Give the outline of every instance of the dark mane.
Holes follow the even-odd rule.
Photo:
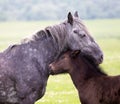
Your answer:
[[[51,37],[51,35],[49,31],[45,30],[40,30],[42,31],[39,31],[36,33],[37,34],[33,36],[33,39],[36,40],[42,40],[48,38],[46,37]]]
[[[96,75],[100,74],[101,75],[105,75],[106,76],[107,75],[102,69],[99,65],[95,64],[95,63],[91,57],[82,55],[81,53],[79,56],[81,59],[82,57],[82,59],[86,65],[90,70],[87,71],[96,73]],[[93,71],[90,71],[91,70]]]
[[[47,39],[47,37],[51,37],[51,35],[49,31],[45,30],[41,30],[39,31],[33,35],[22,40],[23,45],[25,43],[29,43],[33,41],[35,41]]]
[[[60,53],[61,52],[66,44],[67,38],[70,36],[66,37],[67,35],[66,34],[70,35],[67,33],[66,27],[67,28],[66,22],[64,22],[62,23],[57,25],[49,26],[44,29],[39,31],[31,36],[26,38],[21,41],[21,43],[24,43],[22,44],[27,43],[32,43],[30,42],[41,40],[48,39],[48,37],[51,37],[53,40],[54,44],[57,44],[59,48]]]

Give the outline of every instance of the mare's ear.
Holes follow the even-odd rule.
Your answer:
[[[78,11],[75,11],[74,16],[74,17],[79,18]]]
[[[73,17],[70,11],[68,14],[68,18],[67,22],[71,24],[72,26],[73,24]]]
[[[70,57],[73,58],[74,58],[78,56],[80,52],[80,50],[74,50],[76,51],[72,51],[70,54]]]

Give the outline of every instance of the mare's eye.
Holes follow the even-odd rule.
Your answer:
[[[76,30],[72,31],[76,34],[78,33],[78,30]]]
[[[82,38],[86,37],[86,34],[82,34],[82,36],[81,34]]]

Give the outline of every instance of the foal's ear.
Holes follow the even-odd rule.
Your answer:
[[[76,51],[72,51],[70,55],[71,58],[74,58],[78,56],[80,52],[80,50],[74,50]]]
[[[79,18],[78,11],[75,11],[74,16],[75,17]]]
[[[73,24],[73,17],[70,11],[68,14],[68,18],[67,22],[71,24],[72,26]]]

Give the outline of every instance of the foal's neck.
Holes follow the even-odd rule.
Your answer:
[[[78,89],[80,85],[82,85],[84,82],[85,75],[86,71],[84,71],[84,67],[82,67],[79,65],[79,61],[74,63],[73,64],[73,68],[71,73],[70,74],[72,80],[76,88]]]
[[[83,88],[80,86],[84,86],[91,78],[96,79],[96,77],[103,76],[104,75],[105,77],[106,74],[100,71],[99,68],[97,69],[93,69],[98,67],[91,66],[93,65],[90,66],[90,64],[86,64],[83,60],[77,59],[78,60],[74,60],[73,67],[73,69],[71,73],[70,74],[71,77],[74,84],[77,89]]]

